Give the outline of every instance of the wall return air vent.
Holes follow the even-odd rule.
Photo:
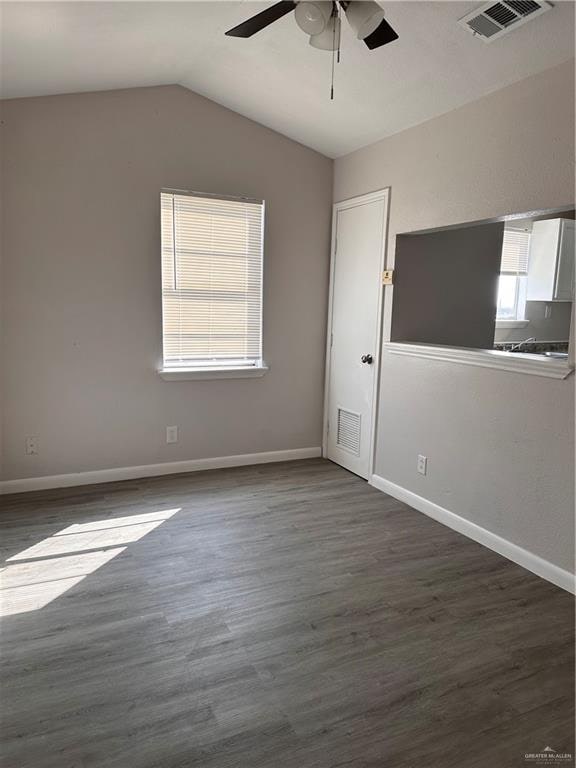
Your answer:
[[[507,34],[513,30],[551,9],[552,5],[544,0],[502,0],[498,3],[491,2],[483,5],[460,19],[458,23],[484,42],[491,42]]]

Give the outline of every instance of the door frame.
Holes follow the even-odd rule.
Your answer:
[[[382,189],[334,203],[332,211],[332,220],[327,328],[324,397],[322,445],[322,455],[327,459],[329,402],[331,363],[334,282],[336,263],[337,241],[337,219],[340,211],[377,201],[384,201],[383,227],[378,279],[378,297],[376,339],[374,354],[374,381],[369,430],[369,454],[368,483],[374,473],[376,442],[376,429],[380,380],[383,329],[384,287],[382,280],[382,273],[386,267],[387,243],[388,237],[390,186]]]

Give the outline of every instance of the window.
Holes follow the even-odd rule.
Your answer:
[[[530,230],[525,224],[521,227],[507,226],[504,231],[497,303],[497,320],[504,321],[524,321],[525,313],[530,235]]]
[[[164,190],[161,194],[161,227],[164,370],[200,370],[262,369],[262,291],[263,241],[263,202],[238,198],[229,198],[178,191]]]

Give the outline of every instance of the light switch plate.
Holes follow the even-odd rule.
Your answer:
[[[382,284],[385,285],[392,285],[393,283],[393,275],[394,271],[392,270],[384,270],[382,274]]]

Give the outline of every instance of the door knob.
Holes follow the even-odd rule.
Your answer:
[[[373,362],[373,356],[369,354],[365,354],[367,355],[362,355],[361,360],[362,363],[368,364],[372,364]]]

